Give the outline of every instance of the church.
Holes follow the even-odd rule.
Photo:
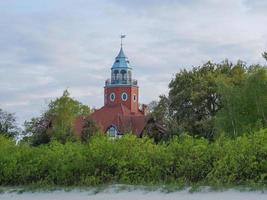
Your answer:
[[[139,92],[138,81],[133,78],[133,69],[131,65],[130,61],[124,52],[122,42],[121,44],[120,50],[111,68],[111,77],[105,81],[104,92],[104,106],[101,108],[95,111],[88,117],[94,121],[98,125],[102,132],[106,133],[109,137],[119,137],[125,133],[132,133],[140,137],[141,137],[143,133],[146,126],[150,120],[147,114],[147,106],[143,105],[139,107]],[[81,117],[76,120],[75,124],[75,128],[77,133],[81,133],[85,117]]]

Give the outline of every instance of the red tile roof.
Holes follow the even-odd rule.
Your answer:
[[[103,132],[106,132],[109,127],[114,126],[118,129],[120,133],[132,132],[133,133],[139,136],[140,136],[146,124],[148,119],[143,113],[139,111],[135,113],[131,112],[127,107],[122,104],[116,104],[118,105],[110,106],[105,106],[96,111],[89,116],[92,119],[97,123]],[[80,117],[76,119],[75,124],[75,128],[76,132],[80,135],[83,126],[83,122],[86,117]]]

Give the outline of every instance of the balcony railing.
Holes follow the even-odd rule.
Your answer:
[[[105,86],[120,85],[130,85],[137,86],[138,84],[137,80],[133,79],[121,80],[115,80],[107,79],[105,82]]]

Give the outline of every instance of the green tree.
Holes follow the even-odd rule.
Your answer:
[[[235,65],[226,60],[220,64],[209,62],[201,66],[195,67],[191,70],[184,70],[177,73],[175,78],[169,84],[170,117],[175,119],[176,122],[182,131],[185,131],[195,135],[203,136],[207,138],[211,139],[215,136],[214,121],[215,116],[222,107],[221,97],[218,91],[217,79],[222,76],[231,77],[231,81],[238,83],[242,79],[245,72],[245,67],[244,63],[240,61]]]
[[[169,116],[173,121],[169,126],[175,125],[174,130],[178,130],[180,132],[188,132],[193,135],[203,136],[212,140],[216,134],[214,125],[215,121],[215,117],[218,112],[223,106],[220,93],[218,91],[218,80],[222,79],[226,79],[232,84],[237,85],[241,83],[245,76],[246,66],[244,62],[240,61],[234,64],[226,60],[219,64],[208,62],[201,66],[192,68],[192,70],[183,70],[176,74],[176,77],[169,83],[169,94],[168,98],[169,106]]]
[[[156,142],[160,142],[161,140],[165,140],[169,139],[175,135],[182,133],[182,132],[175,119],[171,116],[171,112],[170,101],[168,97],[164,95],[160,95],[159,97],[159,101],[152,101],[148,106],[150,110],[150,120],[154,121],[155,123],[148,124],[145,136],[146,135],[153,138]]]
[[[244,133],[249,133],[259,129],[267,125],[266,119],[267,111],[267,73],[266,68],[258,65],[254,66],[251,66],[246,74],[246,78],[242,82],[241,84],[237,85],[232,84],[224,80],[219,83],[221,83],[219,89],[221,96],[222,96],[223,108],[216,117],[216,127],[219,132],[224,132],[232,137],[238,136]]]
[[[16,123],[16,119],[14,115],[14,114],[3,111],[0,107],[0,134],[2,134],[8,137],[12,137],[13,138],[17,136],[19,132],[19,130]]]
[[[33,118],[29,121],[25,121],[24,124],[24,128],[25,126],[23,133],[24,137],[22,141],[20,142],[29,142],[31,145],[36,146],[40,145],[41,144],[46,144],[50,142],[51,138],[51,130],[52,126],[51,119],[45,113],[40,117]]]
[[[25,122],[25,128],[24,135],[31,135],[31,141],[33,145],[38,145],[42,143],[46,143],[53,139],[57,140],[64,143],[69,139],[74,139],[74,132],[73,125],[75,118],[81,115],[88,115],[90,112],[90,108],[87,106],[70,97],[69,91],[65,90],[62,96],[54,100],[49,103],[47,111],[42,114],[40,118],[34,118],[29,122]]]
[[[60,98],[58,98],[50,103],[48,107],[47,115],[50,116],[52,124],[52,138],[60,141],[64,144],[68,138],[73,138],[74,134],[73,126],[74,120],[77,116],[83,115],[87,115],[91,112],[88,106],[84,105],[70,97],[69,91],[65,90]]]
[[[240,124],[237,121],[237,116],[240,111],[239,112],[239,107],[235,106],[241,102],[241,93],[240,86],[235,87],[225,79],[221,79],[223,80],[218,81],[219,88],[218,92],[221,94],[222,98],[223,109],[218,112],[216,116],[215,125],[215,127],[219,133],[224,132],[226,132],[228,135],[237,136]],[[221,125],[221,128],[217,128],[220,127]]]
[[[83,128],[81,134],[81,140],[85,142],[88,142],[91,137],[99,132],[100,132],[100,128],[97,125],[92,119],[87,117],[84,122]]]
[[[170,103],[168,98],[164,95],[160,95],[159,97],[159,101],[152,101],[148,106],[150,111],[150,115],[158,122],[164,125],[168,126],[171,122],[170,123],[171,118],[169,117],[170,115],[169,107],[170,108],[169,102]]]

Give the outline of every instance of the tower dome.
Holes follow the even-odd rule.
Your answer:
[[[132,68],[130,62],[128,58],[125,54],[123,48],[122,41],[120,50],[118,54],[115,58],[115,60],[111,68],[111,79],[108,79],[106,82],[106,86],[127,85],[136,85],[137,87],[137,81],[132,79]]]
[[[112,67],[112,69],[125,68],[129,68],[131,69],[130,63],[128,59],[123,50],[123,49],[122,45],[121,48],[119,52],[119,53],[115,59],[115,61]]]

